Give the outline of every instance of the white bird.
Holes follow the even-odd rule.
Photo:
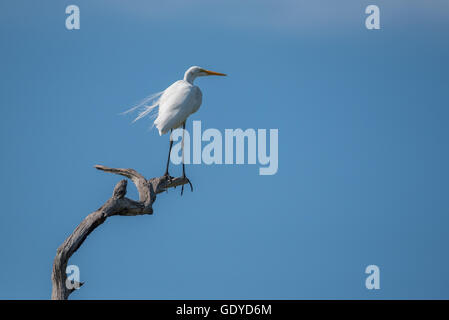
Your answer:
[[[192,66],[185,72],[183,80],[178,80],[162,92],[157,93],[146,98],[138,105],[125,112],[126,113],[130,112],[142,107],[143,109],[134,121],[136,121],[150,114],[158,106],[158,112],[154,124],[161,135],[180,127],[185,128],[187,118],[194,113],[200,108],[202,101],[202,93],[200,89],[192,83],[197,77],[214,75],[219,76],[227,76],[225,74],[204,69],[197,66]],[[170,133],[170,144],[168,158],[164,175],[169,181],[172,177],[168,173],[170,159],[170,155],[173,143]],[[192,192],[193,190],[192,184],[185,174],[185,166],[183,160],[183,177],[190,185]],[[151,105],[146,104],[152,101]],[[184,144],[182,140],[182,149]],[[183,184],[181,194],[183,193]]]

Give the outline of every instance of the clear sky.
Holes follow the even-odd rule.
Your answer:
[[[163,175],[169,137],[160,137],[147,119],[132,125],[131,118],[117,115],[148,94],[160,91],[182,77],[188,66],[195,65],[230,74],[227,78],[211,77],[196,80],[203,92],[203,106],[186,124],[191,128],[193,120],[201,120],[204,128],[252,128],[279,129],[279,170],[275,176],[259,176],[257,165],[189,165],[186,170],[196,189],[181,196],[179,188],[160,195],[154,206],[154,216],[112,217],[91,234],[69,263],[79,266],[85,287],[71,295],[72,299],[272,298],[356,298],[360,299],[397,298],[449,298],[449,150],[449,1],[426,1],[384,0],[360,1],[228,1],[42,1],[4,0],[0,2],[0,81],[1,131],[0,298],[48,299],[51,291],[51,268],[56,249],[86,215],[100,207],[109,196],[120,177],[94,170],[94,164],[134,168],[148,177]],[[76,3],[81,11],[81,30],[68,31],[65,27],[65,7]],[[376,3],[381,9],[381,30],[365,29],[365,7]],[[379,265],[381,290],[366,290],[364,268],[371,264]],[[130,183],[128,197],[136,198],[136,190]],[[175,165],[170,173],[180,175],[181,167]]]

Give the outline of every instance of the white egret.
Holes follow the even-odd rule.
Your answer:
[[[163,91],[150,96],[145,99],[138,105],[125,112],[126,113],[137,109],[143,107],[143,109],[134,121],[136,121],[150,114],[158,106],[158,112],[154,124],[158,130],[160,135],[162,135],[170,131],[170,142],[168,158],[164,175],[168,179],[172,178],[168,173],[170,159],[170,155],[173,143],[171,136],[171,132],[175,129],[181,127],[185,130],[186,121],[189,116],[194,113],[200,108],[202,101],[202,93],[200,89],[192,83],[197,77],[214,75],[219,76],[226,76],[226,74],[207,70],[197,66],[192,66],[185,72],[183,80],[179,80],[174,83]],[[193,187],[190,181],[185,174],[185,165],[183,160],[183,176],[188,182],[193,192]],[[184,186],[183,184],[181,192],[182,196]],[[182,150],[184,144],[182,139]],[[153,104],[147,105],[150,101]],[[182,151],[184,158],[184,149]]]

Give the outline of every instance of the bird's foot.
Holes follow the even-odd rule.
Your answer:
[[[174,177],[170,176],[170,175],[167,171],[163,176],[164,179],[170,183],[173,181]]]
[[[190,186],[192,193],[193,191],[193,187],[191,182],[184,174],[183,179],[185,179],[187,181]],[[184,185],[186,184],[183,184],[181,188],[181,196],[183,195]]]

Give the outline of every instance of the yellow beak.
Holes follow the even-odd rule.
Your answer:
[[[226,74],[212,71],[203,69],[203,71],[209,75],[225,76],[226,76]]]

